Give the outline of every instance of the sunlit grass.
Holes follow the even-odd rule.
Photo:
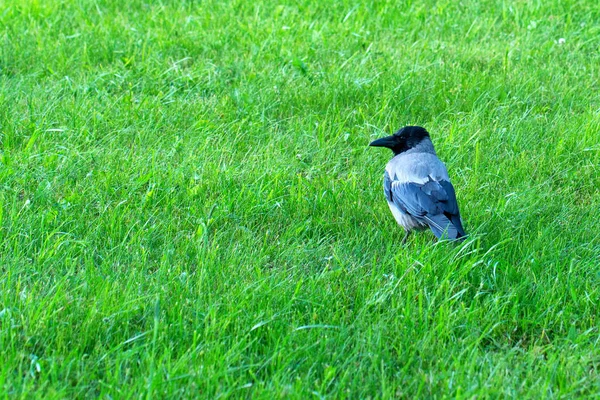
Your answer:
[[[246,397],[274,398],[592,397],[599,396],[600,202],[600,7],[593,1],[504,2],[490,1],[319,2],[169,1],[0,1],[0,392],[11,398]],[[433,241],[431,232],[412,236],[405,248],[399,245],[403,235],[389,212],[381,189],[382,171],[391,154],[366,147],[369,141],[409,123],[427,127],[454,183],[469,239],[458,246]]]

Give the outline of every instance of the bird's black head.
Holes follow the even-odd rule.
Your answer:
[[[386,147],[391,149],[394,153],[396,155],[406,151],[416,146],[424,139],[429,137],[427,130],[419,126],[405,126],[391,136],[378,139],[370,143],[369,146],[380,147]]]

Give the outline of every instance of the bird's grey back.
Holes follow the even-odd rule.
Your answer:
[[[391,159],[386,166],[386,170],[392,180],[397,180],[403,182],[412,182],[421,184],[426,182],[430,179],[437,181],[443,180],[450,181],[445,165],[437,157],[434,153],[406,152],[398,155]]]
[[[386,170],[392,180],[398,180],[402,182],[408,182],[423,183],[427,182],[430,178],[437,181],[442,180],[450,180],[445,166],[442,161],[438,158],[430,138],[425,138],[416,146],[404,152],[397,155],[390,160],[386,166]]]

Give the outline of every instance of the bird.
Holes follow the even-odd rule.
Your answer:
[[[392,135],[372,141],[369,146],[390,148],[394,154],[393,158],[388,162],[385,168],[383,183],[384,194],[390,209],[396,221],[406,231],[402,241],[403,246],[413,230],[425,230],[429,228],[438,239],[463,240],[466,236],[462,223],[455,191],[448,174],[445,164],[438,158],[428,131],[420,126],[404,126]]]

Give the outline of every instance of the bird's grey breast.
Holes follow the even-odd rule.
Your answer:
[[[420,230],[426,228],[427,226],[424,222],[417,219],[410,215],[402,204],[402,200],[396,199],[393,193],[393,186],[399,184],[401,179],[403,183],[406,183],[407,176],[406,171],[402,163],[398,163],[398,155],[387,164],[384,174],[383,187],[388,205],[395,219],[399,225],[403,227],[406,231],[410,231],[416,229]],[[413,162],[409,159],[404,158],[404,162],[408,161],[408,163]],[[409,167],[409,175],[415,175],[413,170],[412,173]],[[414,179],[410,182],[414,182]]]

